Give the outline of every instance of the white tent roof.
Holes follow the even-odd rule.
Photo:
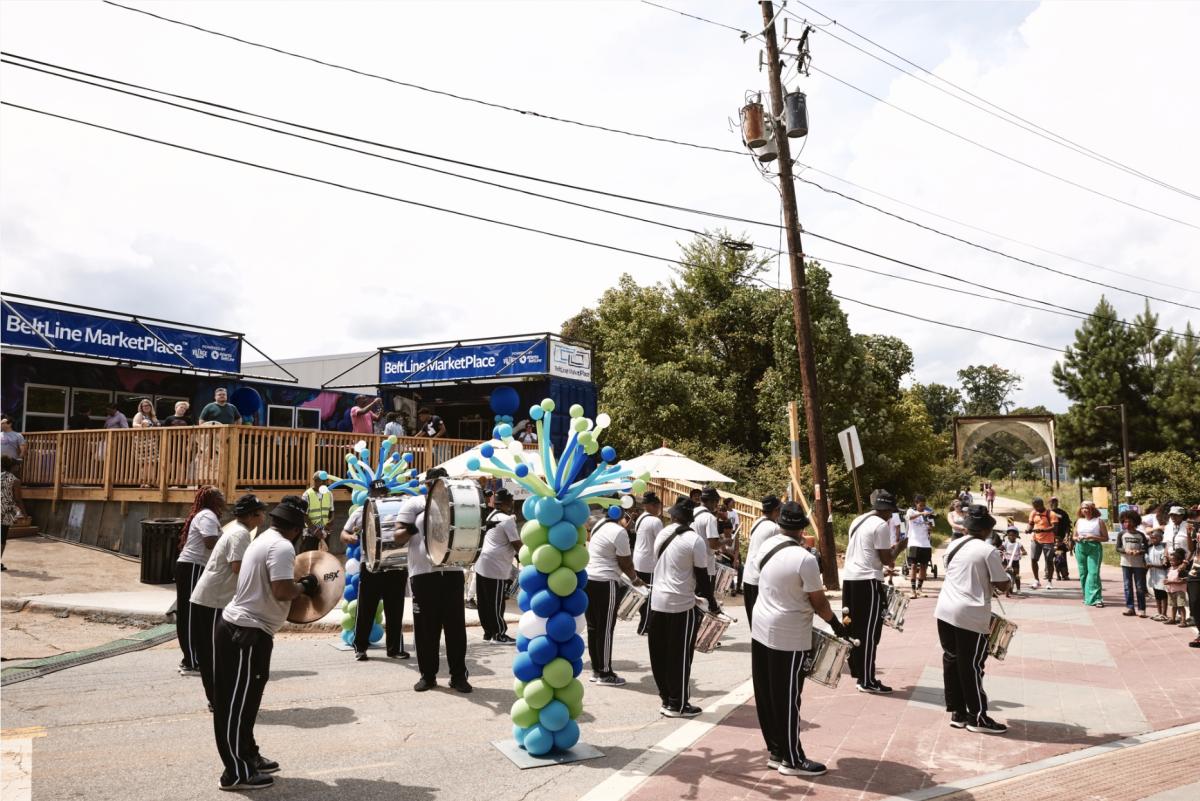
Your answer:
[[[491,478],[490,474],[479,471],[470,471],[466,465],[471,458],[478,458],[482,464],[490,464],[490,460],[484,458],[480,453],[481,444],[437,466],[445,469],[451,478]],[[530,468],[536,474],[544,476],[539,453],[536,449],[527,449],[521,452],[521,458]],[[504,464],[511,468],[516,467],[516,462],[512,454],[502,443],[492,442],[496,455]]]
[[[623,462],[623,466],[633,470],[635,477],[647,473],[653,478],[661,478],[688,481],[704,484],[719,483],[734,483],[734,480],[707,466],[693,460],[671,449],[662,447]]]

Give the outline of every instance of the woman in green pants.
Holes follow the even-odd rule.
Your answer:
[[[1086,500],[1081,506],[1075,529],[1075,553],[1083,597],[1083,604],[1103,608],[1100,577],[1100,568],[1102,560],[1102,543],[1108,541],[1109,537],[1105,523],[1100,517],[1095,504]]]

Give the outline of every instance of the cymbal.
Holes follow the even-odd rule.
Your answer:
[[[307,551],[297,556],[295,562],[295,576],[297,580],[308,574],[316,575],[319,583],[319,591],[315,596],[300,595],[293,599],[288,616],[289,621],[295,623],[310,623],[319,620],[333,609],[342,598],[345,586],[345,571],[337,557],[326,551]]]

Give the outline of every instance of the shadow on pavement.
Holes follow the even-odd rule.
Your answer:
[[[277,792],[282,791],[287,799],[319,799],[323,801],[337,796],[363,801],[385,800],[390,801],[435,801],[440,788],[405,785],[398,782],[344,778],[326,782],[310,779],[290,778],[284,775],[277,775],[274,787]]]
[[[321,728],[352,723],[358,719],[351,707],[332,706],[321,708],[296,708],[276,710],[260,710],[257,720],[260,725],[285,725],[304,729]]]
[[[35,580],[40,581],[55,581],[56,577],[51,575],[46,571],[36,571],[36,572],[10,568],[4,572],[8,572],[9,577]]]
[[[1089,734],[1085,728],[1071,724],[1036,721],[1011,718],[1003,721],[1009,726],[1009,731],[1002,737],[1006,739],[1037,743],[1066,743],[1086,747],[1108,743],[1128,735],[1128,733],[1111,733]]]

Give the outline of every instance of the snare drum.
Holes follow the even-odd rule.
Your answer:
[[[407,544],[401,546],[395,542],[395,536],[401,532],[398,514],[406,498],[402,497],[367,498],[363,511],[362,544],[362,565],[367,571],[373,573],[408,568],[408,551]]]
[[[617,618],[624,621],[632,620],[638,617],[640,609],[649,599],[649,589],[645,587],[634,586],[626,577],[622,576],[622,582],[624,593],[616,612]]]
[[[486,503],[482,490],[473,480],[437,479],[429,490],[426,506],[424,529],[427,553],[434,566],[469,567],[476,561],[482,547],[484,535],[483,520]]]
[[[903,590],[898,590],[891,586],[887,586],[887,605],[884,616],[883,624],[902,632],[907,608],[910,599],[904,595]]]
[[[702,653],[712,653],[719,645],[719,641],[733,622],[737,619],[723,613],[716,614],[709,612],[705,606],[697,605],[697,608],[702,614],[697,631],[695,649]]]
[[[814,628],[812,632],[812,647],[804,664],[805,674],[810,680],[832,689],[836,688],[852,647],[850,643],[822,630]]]
[[[994,613],[991,615],[987,645],[987,653],[998,660],[1004,660],[1012,640],[1018,628],[1016,624]]]
[[[721,563],[716,564],[716,572],[713,579],[714,591],[714,595],[719,598],[724,598],[729,596],[736,582],[737,574],[737,570]]]

